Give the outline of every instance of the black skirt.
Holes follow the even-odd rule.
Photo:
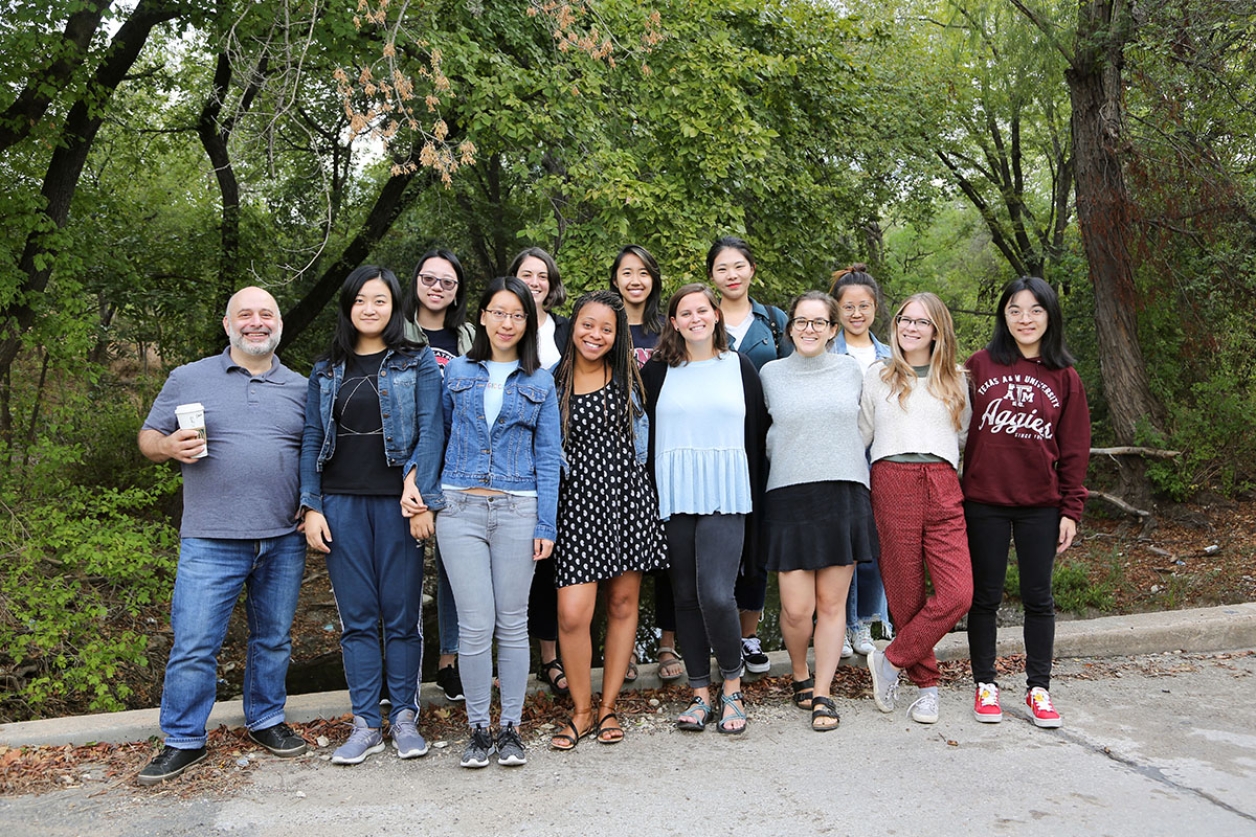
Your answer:
[[[829,481],[794,485],[772,490],[766,494],[764,519],[767,530],[769,571],[817,570],[833,566],[843,566],[870,561],[879,556],[879,543],[871,506],[869,490],[860,483],[848,481]]]

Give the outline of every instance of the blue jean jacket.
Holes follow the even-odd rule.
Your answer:
[[[444,371],[443,410],[447,444],[444,470],[441,477],[442,484],[508,491],[537,491],[537,521],[534,538],[555,540],[561,451],[561,434],[556,392],[551,374],[542,368],[529,375],[518,368],[507,378],[501,410],[490,432],[484,416],[484,392],[490,379],[487,368],[480,362],[461,357],[450,360]]]
[[[752,299],[751,308],[753,320],[742,341],[737,341],[730,336],[730,348],[749,358],[758,372],[767,362],[788,356],[793,350],[792,344],[783,338],[787,326],[785,312],[774,306],[766,306]]]
[[[390,467],[403,467],[403,478],[415,469],[415,483],[428,507],[435,512],[445,506],[438,480],[444,437],[440,414],[441,372],[430,349],[425,347],[415,354],[388,350],[379,371],[379,393],[386,461]],[[321,472],[335,451],[336,433],[333,409],[344,376],[344,362],[331,366],[327,359],[316,363],[310,377],[300,461],[301,506],[322,513]]]

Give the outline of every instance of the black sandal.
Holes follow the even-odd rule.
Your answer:
[[[805,710],[812,708],[812,697],[815,683],[813,676],[801,681],[792,681],[793,701],[796,706]]]
[[[555,658],[547,663],[542,663],[537,675],[537,679],[547,684],[556,696],[566,696],[569,692],[569,688],[565,686],[559,687],[559,681],[565,678],[565,672],[559,657]]]
[[[812,699],[812,713],[811,726],[814,731],[825,732],[836,729],[840,724],[840,718],[833,699],[827,696],[817,696]],[[822,719],[833,719],[836,723],[828,724],[822,724],[816,723]]]
[[[625,733],[614,710],[610,710],[596,723],[596,739],[600,744],[609,745],[618,744],[624,740]],[[616,726],[607,726],[612,720]]]
[[[568,718],[560,731],[551,737],[551,749],[562,751],[568,751],[574,749],[580,740],[590,735],[596,727],[592,724],[583,731],[578,731],[574,724],[574,718]],[[558,745],[554,742],[565,742]],[[569,729],[571,734],[567,734]]]

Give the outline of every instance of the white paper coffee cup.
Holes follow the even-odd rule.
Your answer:
[[[197,458],[202,458],[208,455],[207,438],[203,405],[198,402],[176,406],[176,415],[180,429],[190,429],[197,430],[200,438],[205,444]]]

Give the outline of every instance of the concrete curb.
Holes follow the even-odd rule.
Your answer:
[[[1256,602],[1207,608],[1057,622],[1055,649],[1057,658],[1119,656],[1177,651],[1204,652],[1256,648]],[[0,744],[10,747],[140,741],[159,735],[159,709],[143,709],[115,713],[69,717],[0,725]],[[337,717],[349,712],[350,702],[347,690],[290,696],[286,706],[286,718],[294,723]],[[208,729],[223,725],[232,728],[245,726],[242,701],[217,702],[209,718]],[[939,660],[967,659],[967,640],[963,633],[951,633],[936,646]],[[1024,652],[1020,627],[1000,628],[997,649],[1000,656]],[[642,664],[636,682],[625,684],[625,691],[662,687],[655,664]],[[766,676],[784,676],[791,671],[786,651],[771,652],[771,668]],[[424,683],[421,695],[424,704],[445,704],[443,694],[434,683]],[[593,671],[593,690],[601,688],[601,669]],[[857,655],[842,664],[864,666],[864,658]],[[529,692],[545,687],[530,679]]]

